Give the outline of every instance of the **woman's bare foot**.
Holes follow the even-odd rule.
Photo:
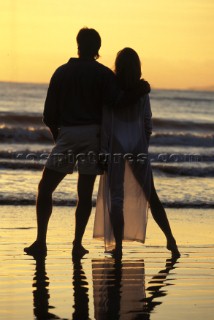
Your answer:
[[[104,251],[107,253],[112,255],[112,257],[116,258],[120,258],[121,260],[122,256],[122,246],[118,246],[117,248],[117,246],[113,249],[108,251]]]
[[[181,255],[179,251],[175,240],[174,239],[172,240],[168,240],[167,243],[167,248],[170,252],[171,251],[173,259],[174,258],[179,258]]]
[[[24,253],[25,251],[28,255],[39,256],[46,256],[47,252],[47,248],[46,244],[40,243],[37,241],[35,241],[31,246],[27,247],[24,248]]]

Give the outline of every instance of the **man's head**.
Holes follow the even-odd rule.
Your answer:
[[[99,34],[96,30],[87,28],[82,28],[79,32],[76,39],[77,41],[78,49],[78,53],[81,58],[91,58],[98,59],[99,57],[99,50],[101,46],[101,38]]]

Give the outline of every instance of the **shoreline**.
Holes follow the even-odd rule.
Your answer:
[[[94,208],[84,237],[83,244],[90,252],[80,261],[72,262],[71,255],[72,242],[74,233],[74,215],[75,211],[73,207],[54,207],[53,214],[50,221],[47,241],[48,253],[46,259],[36,259],[23,253],[23,248],[28,245],[34,240],[36,232],[36,218],[34,206],[1,206],[0,216],[1,220],[1,235],[0,252],[2,264],[0,275],[0,319],[5,320],[12,319],[21,320],[58,318],[63,319],[93,319],[97,320],[110,319],[110,314],[119,319],[131,320],[137,317],[154,320],[188,320],[191,315],[195,320],[199,320],[203,317],[207,320],[213,319],[214,307],[213,303],[214,287],[214,242],[213,231],[214,219],[213,210],[207,209],[205,214],[204,209],[172,209],[167,212],[170,223],[181,253],[181,258],[175,261],[171,261],[169,251],[165,248],[166,242],[164,236],[153,220],[150,212],[145,245],[137,242],[124,242],[122,261],[117,261],[104,253],[104,245],[103,241],[92,239],[94,214]]]
[[[186,203],[178,202],[166,203],[162,201],[163,206],[168,209],[213,209],[214,207],[214,203]],[[36,200],[26,199],[19,200],[17,201],[13,199],[8,200],[6,199],[0,199],[0,207],[3,206],[35,206],[36,204]],[[53,205],[57,207],[70,207],[75,208],[77,203],[77,202],[76,198],[72,200],[53,200]],[[92,204],[93,208],[96,207],[96,199],[93,199]]]
[[[214,86],[212,85],[207,85],[209,86],[199,87],[195,87],[177,88],[171,88],[165,87],[167,88],[154,87],[153,90],[160,91],[179,91],[198,92],[214,92]],[[25,85],[41,85],[45,87],[47,90],[49,83],[50,82],[36,82],[18,81],[14,81],[0,80],[0,84],[4,84]]]

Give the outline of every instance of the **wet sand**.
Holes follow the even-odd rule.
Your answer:
[[[93,218],[92,214],[84,240],[84,245],[91,251],[80,262],[73,263],[71,257],[71,248],[74,231],[74,208],[66,207],[55,207],[49,226],[48,241],[48,254],[46,259],[36,260],[23,252],[23,248],[34,240],[36,229],[34,206],[3,206],[0,208],[1,234],[0,253],[1,257],[0,286],[0,320],[20,319],[24,320],[36,319],[84,319],[114,320],[118,319],[131,320],[138,319],[167,320],[204,319],[209,320],[213,319],[214,307],[214,237],[213,233],[214,219],[214,212],[210,209],[167,209],[168,215],[181,252],[181,258],[176,261],[170,260],[170,253],[166,250],[164,237],[154,222],[150,214],[148,224],[146,241],[144,245],[137,243],[125,243],[122,261],[117,261],[103,253],[104,248],[102,241],[92,240]]]

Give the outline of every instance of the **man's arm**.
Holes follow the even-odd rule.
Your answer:
[[[43,121],[49,128],[52,134],[54,141],[56,141],[58,134],[58,130],[60,117],[59,106],[59,87],[57,75],[58,74],[54,73],[51,79],[48,90],[47,95],[45,102],[43,116]]]
[[[136,103],[143,95],[150,93],[151,89],[150,84],[142,78],[139,82],[138,85],[131,89],[127,90],[121,90],[117,82],[115,74],[111,71],[106,79],[104,90],[104,104],[109,106],[110,107],[118,109],[123,108]]]
[[[116,109],[121,108],[137,103],[137,102],[143,95],[148,94],[150,93],[151,89],[150,84],[146,81],[143,79],[141,79],[136,87],[133,88],[129,90],[124,91],[120,90],[120,94],[119,94],[115,104]]]

